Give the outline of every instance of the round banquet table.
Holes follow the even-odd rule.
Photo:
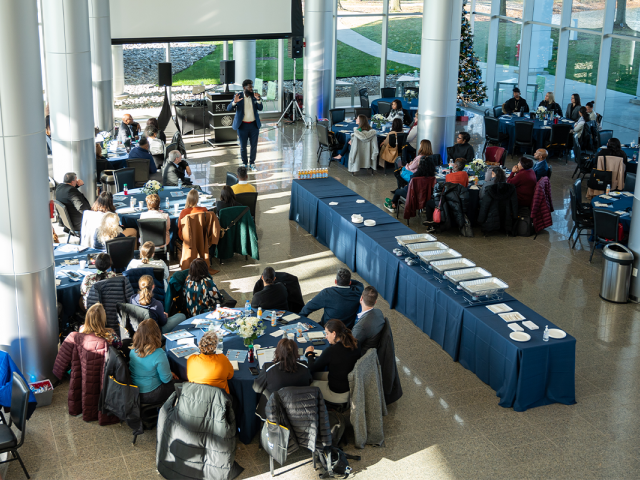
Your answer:
[[[239,430],[239,438],[245,444],[249,444],[260,429],[260,419],[254,414],[260,397],[253,389],[254,376],[249,372],[249,367],[259,368],[258,362],[248,363],[248,355],[243,363],[238,362],[239,370],[234,372],[234,376],[229,382],[230,393],[237,399],[240,406],[236,419],[236,423]],[[186,382],[187,378],[186,370],[187,357],[179,358],[169,350],[179,346],[176,341],[166,340],[166,352],[173,372]],[[283,336],[275,337],[269,335],[280,328],[280,326],[272,327],[269,320],[265,320],[266,329],[264,334],[255,341],[262,348],[275,347]],[[187,319],[174,329],[174,332],[181,329],[189,330],[196,338],[198,344],[205,331],[192,324],[194,319],[205,318],[211,312],[207,312],[198,316]],[[224,337],[224,352],[226,353],[229,349],[246,350],[243,338],[233,333]],[[302,316],[299,321],[314,326],[310,331],[323,331],[322,326]],[[310,343],[299,343],[300,348],[312,345]],[[264,311],[263,319],[267,314],[270,319],[270,311]],[[295,324],[298,320],[294,320],[288,324]],[[291,313],[286,311],[285,316]],[[240,311],[243,309],[234,309]]]
[[[515,121],[528,121],[534,123],[533,133],[534,149],[539,148],[544,148],[550,138],[552,121],[548,121],[547,125],[545,126],[543,121],[526,117],[518,117],[514,115],[502,115],[499,119],[499,132],[509,134],[507,151],[513,155],[515,143]],[[559,119],[559,123],[564,123],[573,124],[574,122],[564,119]]]
[[[621,223],[625,232],[629,232],[631,219],[633,202],[633,195],[626,196],[623,192],[611,192],[610,195],[613,199],[606,199],[599,196],[593,197],[591,203],[594,210],[603,210],[613,212],[625,212],[620,214],[620,223]],[[595,204],[596,201],[600,203],[611,205],[611,207],[596,207]]]
[[[64,252],[63,250],[66,244],[59,244],[54,250],[54,256],[56,280],[61,282],[56,287],[56,296],[62,307],[62,322],[63,326],[76,311],[81,294],[80,289],[84,276],[80,270],[79,264],[73,265],[64,265],[65,261],[74,259],[83,260],[87,259],[88,254],[95,254],[101,251],[90,248],[78,252]],[[74,280],[63,273],[69,271],[78,272],[83,276]],[[72,247],[78,247],[76,244]],[[91,271],[95,273],[96,269]]]
[[[402,102],[402,108],[409,111],[413,118],[418,108],[419,99],[412,99],[410,102],[406,100],[399,97],[391,97],[389,98],[380,98],[372,101],[371,103],[372,115],[379,113],[378,106],[378,102],[381,101],[390,103],[394,101],[394,100],[398,100]]]

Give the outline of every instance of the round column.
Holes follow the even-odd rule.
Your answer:
[[[233,43],[233,59],[235,62],[235,83],[241,85],[244,80],[249,79],[253,82],[255,81],[256,71],[256,40],[235,40]]]
[[[0,2],[0,46],[0,63],[3,67],[3,73],[0,77],[0,252],[0,302],[2,309],[2,327],[0,331],[0,349],[9,353],[29,382],[51,377],[51,371],[57,352],[58,334],[51,224],[49,216],[48,167],[46,147],[36,0]]]
[[[93,93],[94,123],[101,131],[114,131],[113,89],[113,74],[111,52],[110,11],[110,0],[89,0],[89,15]]]
[[[636,215],[632,215],[629,234],[628,246],[634,255],[633,267],[636,274],[631,276],[631,283],[629,295],[630,300],[636,303],[640,303],[640,273],[637,272],[640,271],[640,214],[636,213]],[[636,175],[636,182],[633,201],[633,208],[636,212],[640,212],[640,176]]]
[[[331,80],[331,41],[333,32],[332,19],[332,3],[324,0],[306,0],[305,5],[305,37],[303,89],[305,114],[310,116],[312,122],[319,118],[328,118],[328,112],[330,108]]]
[[[96,173],[91,54],[88,5],[87,0],[51,0],[43,2],[44,27],[51,119],[53,163],[54,178],[60,183],[65,173],[74,171],[85,183],[81,190],[91,203],[96,198]]]
[[[124,63],[123,58],[123,45],[112,45],[111,48],[112,61],[113,77],[113,95],[117,100],[126,96],[125,89]]]
[[[457,99],[457,86],[461,25],[462,0],[424,0],[421,51],[421,68],[419,98],[418,146],[422,139],[429,139],[432,143],[434,153],[439,153],[446,161],[446,147],[454,144],[455,136],[455,115]]]

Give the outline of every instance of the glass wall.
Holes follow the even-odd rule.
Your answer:
[[[520,44],[522,25],[519,23],[504,19],[500,19],[498,29],[498,42],[495,72],[495,85],[494,98],[488,100],[494,105],[501,105],[512,96],[512,89],[518,82],[518,75],[520,59]]]
[[[482,72],[482,78],[486,84],[487,76],[488,44],[490,21],[490,17],[485,15],[476,14],[472,16],[473,18],[473,28],[474,42],[473,44],[474,52],[478,59],[479,66]],[[476,13],[477,9],[478,4],[476,4]]]
[[[524,0],[498,0],[500,5],[500,11],[499,15],[518,19],[522,18]]]
[[[580,97],[582,105],[595,100],[599,61],[601,38],[599,35],[593,35],[580,32],[576,32],[576,36],[575,40],[570,40],[567,56],[566,75],[564,86],[564,102],[563,109],[566,109],[566,105],[571,101],[571,95],[577,93]]]
[[[572,5],[571,20],[571,28],[591,29],[601,31],[604,23],[605,11],[605,6],[606,2],[604,0],[596,1],[590,0],[592,1],[574,1]],[[619,0],[613,0],[614,2]]]

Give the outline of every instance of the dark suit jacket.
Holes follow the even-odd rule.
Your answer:
[[[352,333],[357,340],[363,356],[369,348],[377,348],[380,339],[382,330],[385,325],[385,319],[383,313],[378,308],[373,308],[362,315],[362,316],[356,323],[352,330]]]
[[[153,158],[153,157],[149,151],[144,149],[140,147],[134,147],[130,152],[128,157],[134,159],[134,158],[149,159],[149,174],[153,174],[157,172],[157,167]]]
[[[177,186],[180,178],[185,185],[191,184],[188,176],[185,180],[185,171],[173,162],[167,161],[164,166],[162,180],[162,186]]]
[[[335,286],[324,289],[303,307],[299,315],[306,316],[320,309],[324,309],[323,317],[320,323],[323,325],[330,319],[339,319],[349,328],[353,327],[360,306],[359,301],[364,289],[363,284],[357,281],[352,279],[349,287],[341,287]]]
[[[286,287],[288,295],[288,303],[289,307],[288,310],[297,314],[301,311],[305,304],[302,294],[298,278],[295,276],[286,272],[276,272],[276,282],[281,283]],[[262,278],[259,278],[254,287],[253,292],[254,295],[263,290],[264,286]]]
[[[265,286],[261,291],[254,294],[251,303],[252,308],[256,308],[260,307],[264,310],[276,309],[289,310],[287,288],[281,283],[277,282],[274,284]]]
[[[65,205],[68,211],[70,219],[73,225],[75,231],[80,231],[81,229],[83,212],[91,209],[91,206],[86,198],[78,189],[69,184],[61,183],[56,188],[55,194],[56,196],[56,200]]]
[[[235,105],[236,111],[236,115],[233,122],[232,127],[234,130],[238,130],[243,122],[245,105],[248,101],[244,99]],[[259,111],[263,110],[262,100],[259,104],[253,97],[249,97],[253,107],[256,124],[259,130],[261,123],[258,112]],[[234,107],[233,101],[228,104],[227,111],[232,111]],[[244,93],[240,93],[240,97],[244,98]]]

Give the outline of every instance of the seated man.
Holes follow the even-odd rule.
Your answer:
[[[550,168],[547,162],[548,152],[544,149],[539,149],[534,153],[534,157],[537,161],[533,167],[533,169],[536,175],[536,180],[539,181],[542,177],[549,176]]]
[[[251,192],[256,192],[256,188],[252,185],[248,184],[248,180],[247,167],[245,166],[240,166],[237,170],[238,184],[234,185],[231,187],[235,194]]]
[[[140,158],[149,160],[149,173],[153,174],[157,172],[157,167],[154,160],[152,155],[149,150],[150,149],[149,140],[145,137],[140,138],[138,147],[134,147],[129,153],[129,158],[132,159]]]
[[[184,185],[192,185],[191,179],[184,173],[190,174],[190,169],[186,161],[182,159],[181,153],[177,150],[173,150],[169,154],[163,170],[162,183],[163,186],[178,186],[178,180],[181,180]]]
[[[149,152],[153,155],[160,155],[164,156],[165,150],[165,145],[163,141],[158,138],[158,129],[151,125],[145,128],[143,138],[146,137],[149,143]]]
[[[465,165],[465,160],[462,158],[456,158],[455,162],[453,167],[454,173],[450,173],[446,175],[445,182],[456,183],[463,185],[464,187],[468,187],[469,182],[469,178],[467,173],[464,169]]]
[[[521,97],[519,88],[514,86],[513,91],[513,97],[508,100],[502,105],[502,109],[505,114],[520,113],[529,113],[529,107],[525,99]]]
[[[136,122],[135,122],[130,114],[125,114],[119,127],[118,134],[118,141],[124,144],[126,140],[133,140],[138,139],[139,132],[141,131],[140,125]]]
[[[525,157],[521,157],[520,161],[512,170],[512,172],[507,179],[507,183],[515,185],[519,208],[526,207],[531,208],[533,198],[537,182],[535,173],[532,168],[533,166],[533,161],[529,158]]]
[[[369,286],[364,289],[360,301],[362,310],[357,316],[356,323],[351,332],[358,341],[358,345],[360,348],[363,356],[369,348],[377,348],[380,338],[380,334],[385,324],[385,319],[383,313],[378,309],[374,307],[378,297],[378,292],[374,287]]]
[[[362,283],[351,279],[351,272],[345,268],[340,268],[337,273],[335,282],[335,286],[324,289],[311,300],[305,306],[300,313],[301,316],[306,316],[320,309],[324,309],[323,316],[320,324],[324,326],[327,321],[331,319],[337,319],[342,321],[347,328],[352,328],[354,324],[359,307],[359,303],[364,287]]]
[[[288,293],[286,288],[282,283],[276,282],[275,270],[271,267],[266,267],[261,277],[264,284],[264,288],[253,296],[251,303],[252,308],[256,308],[261,307],[263,311],[266,310],[275,309],[288,310]]]
[[[75,173],[69,172],[64,175],[63,182],[57,186],[55,192],[56,200],[64,204],[68,212],[70,220],[75,231],[81,231],[83,213],[86,210],[91,210],[91,206],[85,196],[77,188],[85,184],[82,180],[78,179]]]
[[[475,154],[473,147],[468,143],[470,140],[470,136],[468,132],[458,132],[456,139],[456,144],[452,147],[448,147],[447,150],[448,159],[449,161],[461,158],[465,160],[465,165],[470,163],[474,160]]]

